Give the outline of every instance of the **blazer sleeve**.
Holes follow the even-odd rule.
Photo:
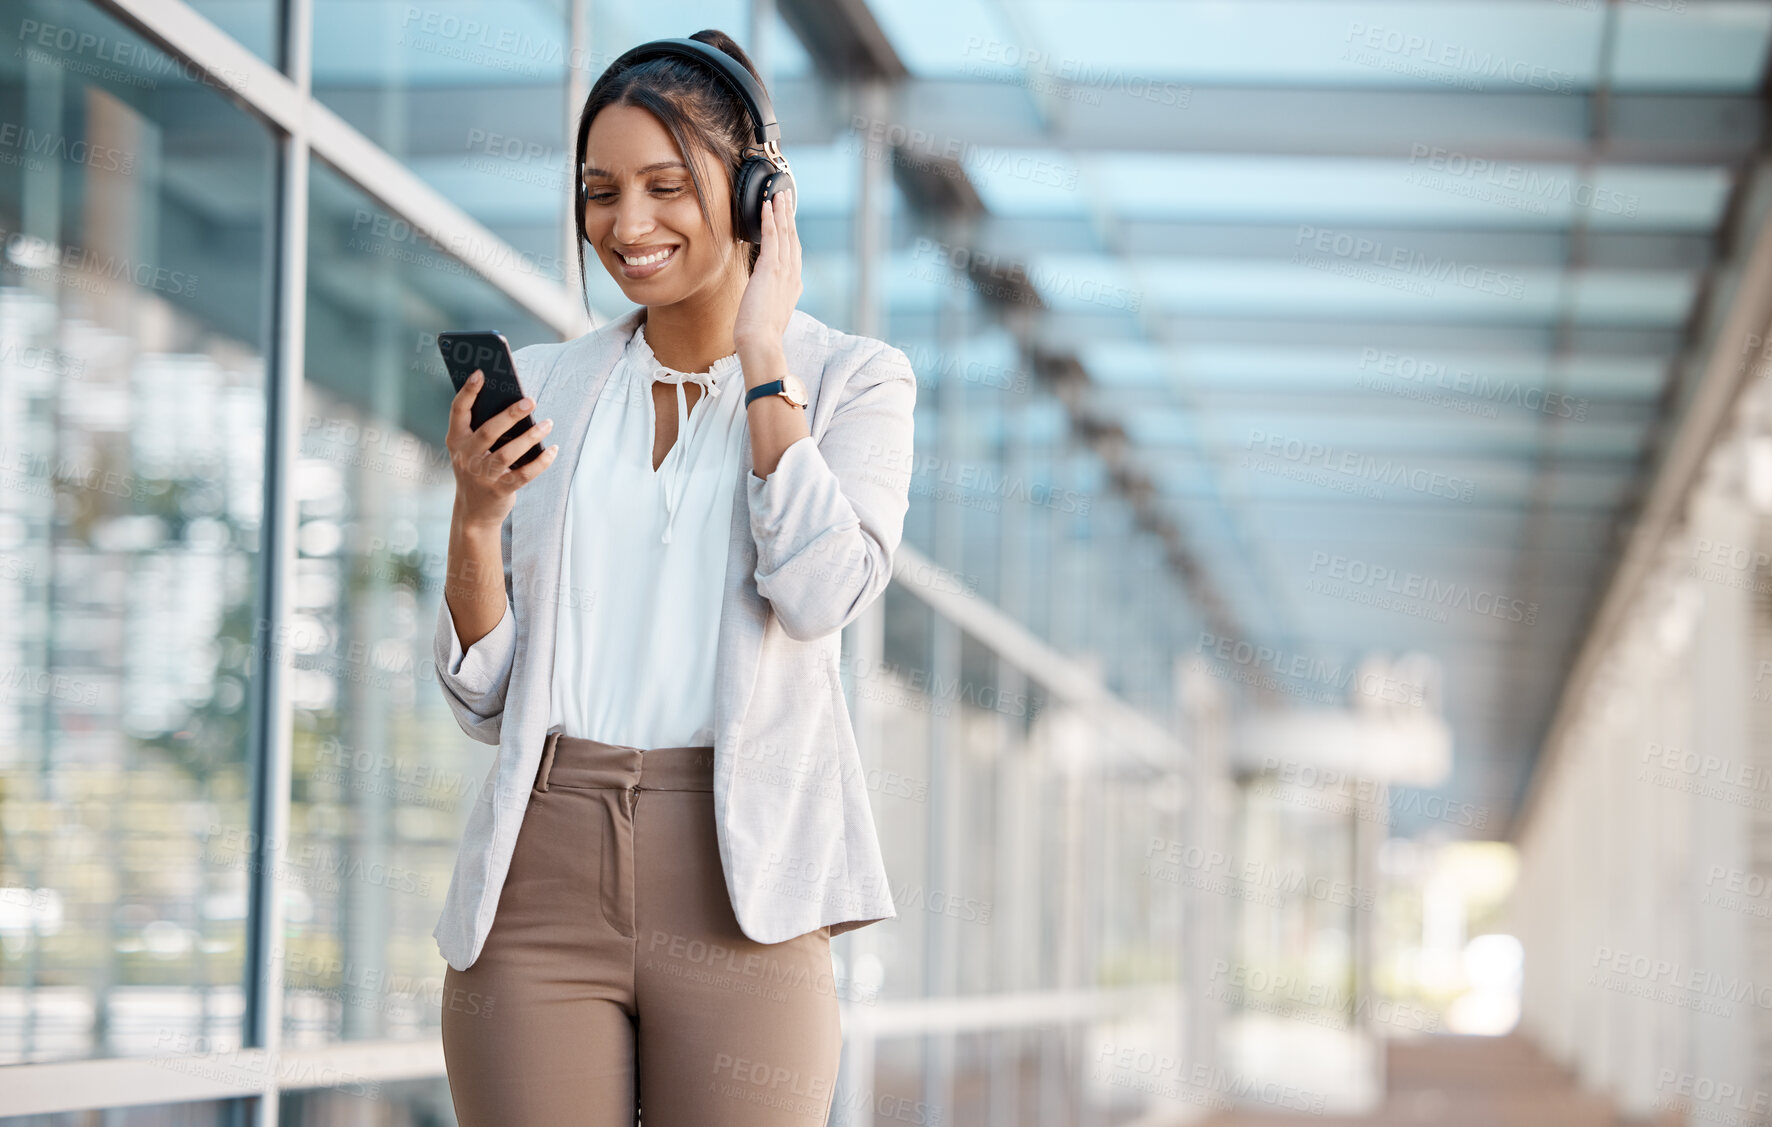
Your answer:
[[[464,732],[475,740],[492,745],[500,743],[503,711],[511,679],[517,646],[512,559],[512,522],[509,514],[501,528],[501,551],[506,597],[505,610],[495,628],[464,651],[446,597],[441,599],[437,626],[433,642],[433,658],[444,697]],[[542,414],[542,392],[552,369],[537,362],[538,344],[516,350],[512,355],[523,390],[537,402],[534,414]]]
[[[446,596],[441,600],[433,651],[439,685],[462,730],[473,739],[496,746],[500,741],[503,711],[517,649],[511,565],[511,522],[508,517],[501,529],[501,551],[505,575],[506,607],[497,625],[464,652]]]
[[[859,616],[884,590],[892,575],[892,557],[900,541],[907,508],[914,447],[913,422],[916,387],[914,371],[903,350],[883,344],[848,380],[843,398],[816,444],[809,435],[790,444],[767,479],[746,474],[751,527],[757,550],[756,583],[788,635],[797,640],[811,640],[836,632]]]

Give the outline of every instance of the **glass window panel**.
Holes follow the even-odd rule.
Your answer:
[[[314,96],[516,250],[535,257],[542,274],[563,282],[570,276],[563,259],[572,151],[565,94],[568,68],[591,66],[590,56],[573,48],[565,0],[442,0],[436,3],[367,3],[356,0],[318,0],[313,6]]]
[[[285,1033],[294,1044],[436,1035],[443,964],[431,933],[442,906],[462,829],[490,760],[490,749],[461,733],[435,682],[431,645],[441,592],[455,479],[442,443],[453,389],[434,344],[437,332],[487,327],[502,331],[515,349],[557,336],[442,251],[398,236],[405,227],[327,167],[316,164],[311,178],[306,382],[300,458],[294,467],[300,508],[291,656],[295,730],[291,818],[291,878],[287,894]]]
[[[0,831],[0,1063],[162,1053],[167,1036],[238,1037],[248,882],[248,720],[262,616],[254,602],[262,500],[274,145],[259,123],[90,4],[30,2],[14,6],[20,18],[75,30],[0,56],[0,134],[11,135],[11,159],[0,160],[0,627]]]
[[[239,43],[274,67],[282,65],[281,57],[283,6],[273,0],[187,0],[191,7]]]

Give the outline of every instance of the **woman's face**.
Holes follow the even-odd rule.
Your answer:
[[[587,194],[585,231],[599,258],[630,301],[648,307],[674,304],[721,285],[734,261],[744,261],[733,245],[730,212],[730,178],[722,164],[697,153],[697,169],[714,198],[707,201],[716,226],[710,231],[697,202],[694,182],[673,137],[658,118],[643,108],[617,104],[599,111],[589,127],[585,152]]]

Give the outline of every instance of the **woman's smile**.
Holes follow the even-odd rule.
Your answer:
[[[623,275],[630,279],[640,279],[652,276],[662,270],[674,260],[677,246],[672,245],[658,248],[642,248],[635,253],[629,254],[618,250],[614,252],[621,262]]]

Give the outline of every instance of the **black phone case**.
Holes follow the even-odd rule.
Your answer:
[[[475,370],[482,370],[485,379],[473,402],[470,429],[477,430],[490,419],[524,397],[524,393],[517,378],[512,354],[504,335],[495,331],[457,331],[438,334],[438,345],[454,385],[458,392]],[[534,426],[532,416],[525,416],[495,441],[490,448],[497,449]],[[544,447],[538,444],[513,463],[513,468],[524,466],[539,455]]]

